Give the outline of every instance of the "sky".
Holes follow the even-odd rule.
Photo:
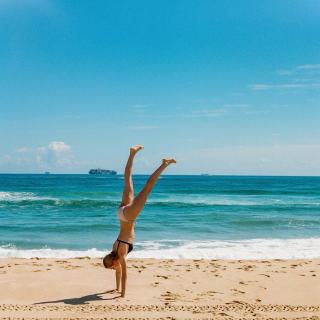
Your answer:
[[[320,1],[270,0],[252,1],[208,0],[114,1],[102,0],[80,1],[46,0],[0,0],[0,172],[5,173],[85,173],[91,168],[101,167],[122,172],[131,145],[141,144],[146,148],[138,155],[134,165],[134,173],[149,174],[160,164],[162,158],[176,157],[177,163],[168,168],[166,174],[297,175],[320,175]]]

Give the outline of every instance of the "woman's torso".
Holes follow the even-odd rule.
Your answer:
[[[120,221],[120,231],[118,235],[118,239],[131,243],[133,243],[135,235],[134,230],[134,221],[127,221],[129,222]]]

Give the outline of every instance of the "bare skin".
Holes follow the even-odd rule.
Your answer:
[[[130,243],[133,243],[134,239],[134,224],[136,219],[142,210],[146,202],[148,197],[162,172],[172,163],[176,163],[175,159],[162,159],[162,163],[149,178],[143,188],[138,195],[134,197],[133,183],[132,178],[132,167],[134,156],[144,148],[140,145],[131,147],[129,157],[125,168],[124,177],[124,189],[121,203],[119,207],[124,207],[123,214],[128,221],[124,221],[120,220],[120,232],[117,238]],[[116,290],[121,292],[121,297],[125,297],[127,274],[126,257],[128,253],[128,245],[117,241],[113,245],[113,251],[118,251],[117,259],[113,261],[112,269],[116,269]]]

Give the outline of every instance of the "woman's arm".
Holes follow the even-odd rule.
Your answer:
[[[120,291],[120,283],[122,271],[121,265],[119,263],[116,269],[116,289],[119,293]]]
[[[127,276],[127,270],[126,261],[124,257],[122,255],[119,259],[119,260],[121,267],[121,297],[125,297],[126,286]]]

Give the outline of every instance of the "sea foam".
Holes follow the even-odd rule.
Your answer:
[[[129,256],[129,258],[179,259],[281,259],[303,259],[320,258],[320,238],[309,238],[307,239],[261,239],[239,240],[190,241],[180,240],[144,241],[135,243],[135,250]],[[83,250],[54,249],[48,248],[24,250],[11,246],[0,246],[0,258],[31,258],[35,257],[44,258],[67,258],[82,257],[86,256],[91,257],[101,257],[111,250],[108,249],[104,250],[98,250],[94,248]]]
[[[205,206],[242,206],[253,207],[257,206],[284,207],[291,206],[316,207],[320,206],[319,197],[284,197],[286,198],[276,197],[262,198],[259,196],[245,196],[211,195],[204,195],[200,196],[194,195],[183,196],[179,195],[174,196],[170,195],[163,198],[150,198],[147,205],[154,206],[188,207]],[[56,206],[69,206],[73,205],[78,206],[93,206],[116,206],[119,202],[119,198],[107,196],[95,198],[91,194],[89,198],[70,198],[66,199],[47,196],[43,196],[30,192],[8,192],[0,191],[0,203],[12,203],[16,204],[20,203],[35,203]]]
[[[55,198],[49,197],[44,197],[38,196],[31,192],[6,192],[0,191],[0,202],[13,202],[28,201],[32,201],[51,200],[56,200]]]

